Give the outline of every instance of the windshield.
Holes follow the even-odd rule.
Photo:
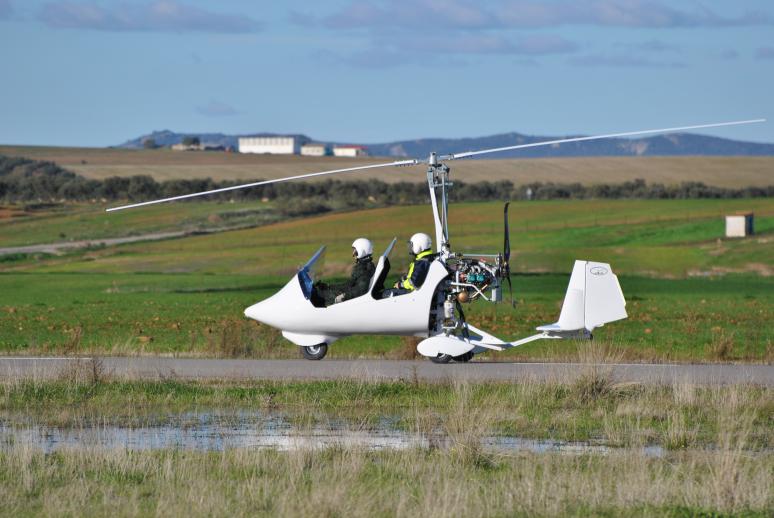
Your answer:
[[[397,238],[393,238],[393,239],[383,254],[384,257],[388,257],[391,253],[395,244],[396,244],[397,240]]]
[[[315,279],[317,279],[320,271],[322,271],[324,264],[326,246],[322,246],[298,271],[298,276],[304,296],[308,299],[310,299]]]

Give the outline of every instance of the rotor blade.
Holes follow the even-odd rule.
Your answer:
[[[417,165],[424,162],[414,159],[386,163],[361,166],[305,174],[270,180],[261,181],[216,189],[200,192],[177,196],[116,207],[106,209],[106,212],[116,211],[126,209],[168,202],[230,191],[246,188],[277,183],[333,174],[355,172],[368,169],[405,166]]]
[[[483,154],[494,153],[505,151],[566,143],[596,140],[610,138],[633,136],[654,133],[669,133],[688,130],[739,125],[766,122],[766,119],[756,119],[752,120],[747,120],[716,123],[679,127],[635,131],[602,135],[570,138],[509,146],[445,155],[438,158],[440,160],[451,160],[460,159]]]

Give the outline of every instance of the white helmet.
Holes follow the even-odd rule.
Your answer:
[[[353,256],[359,259],[372,255],[373,251],[373,246],[370,240],[363,238],[357,238],[352,244],[353,252]]]
[[[432,241],[429,235],[422,233],[416,233],[410,238],[409,243],[409,249],[412,254],[417,255],[422,252],[431,248],[432,246]]]

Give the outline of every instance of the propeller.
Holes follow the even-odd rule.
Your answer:
[[[463,337],[466,341],[470,340],[469,328],[468,327],[462,305],[459,300],[455,298],[455,303],[457,311],[459,315],[460,321],[462,324],[462,333]]]
[[[504,208],[504,233],[503,258],[502,272],[509,285],[509,293],[512,307],[515,307],[514,298],[513,300],[512,284],[510,276],[510,265],[509,261],[511,253],[509,223],[508,211],[510,202],[506,202]]]

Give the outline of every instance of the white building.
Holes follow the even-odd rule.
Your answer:
[[[365,146],[353,145],[338,145],[340,146],[335,146],[333,150],[334,156],[347,157],[351,157],[368,156],[367,148]]]
[[[308,156],[325,156],[329,154],[328,148],[325,144],[319,143],[306,143],[301,148],[301,154]]]
[[[238,144],[240,153],[277,154],[299,154],[301,143],[297,137],[290,137],[276,136],[274,137],[245,137],[239,138]]]
[[[754,234],[753,221],[753,213],[738,213],[736,214],[726,216],[726,237],[745,237]]]

